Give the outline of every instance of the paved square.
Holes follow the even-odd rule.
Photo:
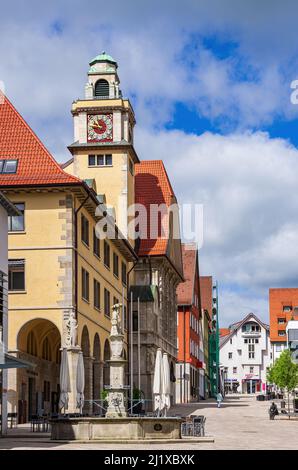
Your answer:
[[[293,419],[269,420],[268,408],[271,402],[258,402],[254,396],[248,397],[235,397],[226,398],[220,409],[218,409],[214,400],[202,401],[200,403],[184,405],[178,405],[171,411],[180,415],[197,414],[202,414],[206,416],[206,435],[214,436],[216,442],[210,443],[153,444],[109,444],[91,443],[83,444],[79,443],[61,444],[50,442],[48,437],[34,437],[31,432],[27,437],[19,438],[12,435],[8,438],[0,439],[0,449],[21,449],[86,450],[92,449],[113,450],[141,449],[150,450],[158,449],[173,450],[194,450],[237,449],[249,450],[256,449],[298,449],[298,421]]]

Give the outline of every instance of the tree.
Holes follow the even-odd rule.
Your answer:
[[[272,366],[268,367],[266,377],[268,383],[270,384],[274,384],[276,383],[275,380],[275,375],[274,377],[275,370],[274,365],[270,365]]]
[[[267,373],[267,380],[272,383],[274,383],[279,387],[287,390],[288,394],[288,411],[290,411],[290,392],[292,392],[298,384],[298,364],[293,363],[290,350],[286,349],[282,353],[276,361],[273,366],[270,367]]]

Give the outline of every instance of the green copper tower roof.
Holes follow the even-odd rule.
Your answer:
[[[97,56],[90,62],[90,66],[91,66],[99,62],[109,62],[117,65],[117,62],[109,55],[104,51],[99,55]]]

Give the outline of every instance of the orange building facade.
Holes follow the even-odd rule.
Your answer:
[[[178,286],[177,291],[178,312],[177,313],[177,345],[178,349],[176,369],[176,403],[185,403],[199,399],[199,372],[203,365],[200,348],[200,339],[202,338],[201,323],[201,307],[199,275],[198,250],[194,244],[182,244],[182,249],[183,269],[185,281]]]
[[[286,325],[291,320],[298,320],[298,288],[270,288],[269,293],[270,326],[270,338],[272,345],[272,358],[273,362],[277,359],[282,351],[286,348],[287,344]]]

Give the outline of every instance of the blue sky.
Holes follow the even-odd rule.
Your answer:
[[[118,60],[122,92],[132,100],[137,119],[136,148],[141,159],[160,158],[164,160],[179,202],[204,203],[204,244],[200,254],[200,269],[202,274],[211,274],[218,279],[220,290],[220,311],[222,327],[252,311],[268,322],[268,287],[297,286],[298,227],[296,194],[298,165],[298,106],[291,103],[291,82],[298,78],[297,3],[293,0],[271,0],[243,2],[232,0],[138,1],[134,0],[105,2],[100,0],[64,0],[41,3],[35,0],[17,1],[1,6],[0,53],[0,81],[4,82],[7,95],[58,160],[63,161],[69,158],[67,147],[73,140],[73,129],[70,108],[73,100],[83,96],[89,61],[104,49]]]

